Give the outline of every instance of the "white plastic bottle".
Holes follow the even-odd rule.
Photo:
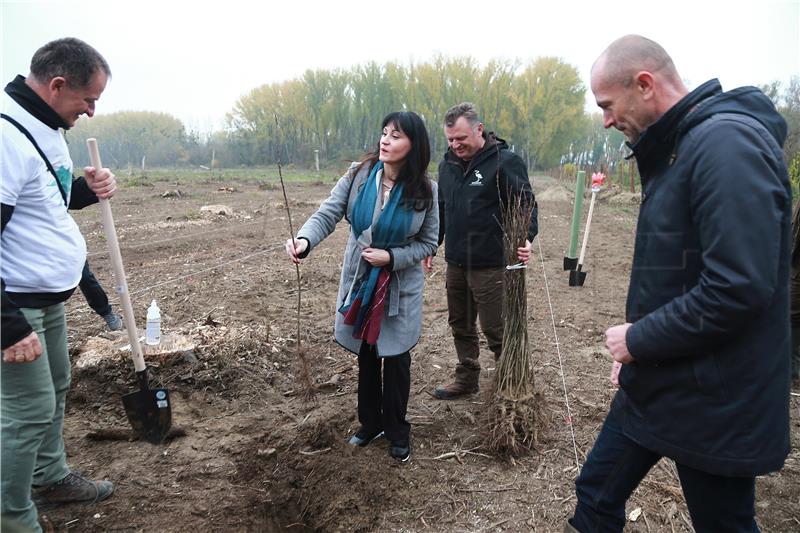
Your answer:
[[[161,338],[161,319],[160,310],[156,303],[154,298],[147,312],[146,333],[146,345],[159,345]]]

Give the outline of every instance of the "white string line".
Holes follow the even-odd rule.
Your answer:
[[[96,218],[96,214],[90,209],[86,210],[81,210],[71,210],[70,214],[76,222],[82,223],[85,222],[87,223],[96,222],[102,230],[102,219]],[[133,222],[152,221],[152,215],[135,216],[125,215],[114,221],[130,223]],[[191,200],[199,200],[201,204],[208,204],[225,196],[204,195],[199,197],[192,197]],[[172,206],[176,209],[184,208],[188,211],[197,211],[198,204],[192,204],[188,203],[183,204],[179,204]],[[241,208],[247,208],[248,204],[235,206]],[[119,187],[116,194],[121,194]]]
[[[78,225],[85,224],[95,224],[101,233],[103,230],[102,220],[93,212],[89,210],[70,211],[70,214]],[[125,215],[115,219],[117,230],[124,224],[134,226],[144,222],[145,223],[154,221],[152,215],[134,216]],[[173,220],[177,221],[183,215],[172,216]],[[191,208],[196,207],[193,205],[187,205],[186,208]],[[173,206],[177,208],[181,206]]]
[[[568,420],[575,457],[576,465],[579,471],[581,467],[579,461],[576,442],[572,416],[569,402],[567,392],[564,369],[557,332],[554,314],[545,267],[541,243],[541,232],[537,239],[545,286],[548,303],[555,340],[555,344],[558,357],[567,414]]]
[[[158,287],[200,274],[242,261],[246,259],[277,250],[283,248],[283,244],[276,244],[264,250],[260,250],[232,260],[210,267],[183,275],[176,278],[170,279],[130,293],[131,296],[145,292]]]
[[[72,217],[79,225],[83,223],[94,223],[102,229],[102,219],[96,218],[96,214],[90,210],[86,211],[71,211],[70,214]],[[152,215],[144,215],[135,217],[126,215],[114,220],[116,222],[123,223],[137,223],[145,221],[152,221]]]
[[[70,214],[77,223],[96,223],[102,232],[102,220],[90,209],[85,209],[81,210],[71,210]],[[131,215],[120,215],[118,219],[116,217],[114,222],[123,223],[129,223],[152,222],[153,218],[152,215],[133,216]],[[185,207],[185,211],[199,213],[198,204],[190,204],[180,204],[172,206],[176,212]],[[209,202],[217,198],[208,197],[206,198],[199,198],[199,200],[207,200]],[[175,220],[185,215],[167,215],[172,217]],[[236,206],[247,208],[247,203],[242,206]],[[205,205],[207,202],[200,202]],[[122,208],[114,207],[117,210]],[[136,207],[134,206],[125,206],[128,207]],[[120,194],[118,189],[117,194]]]
[[[173,283],[182,279],[221,268],[230,264],[236,263],[280,248],[284,246],[283,244],[276,244],[266,249],[255,252],[242,257],[238,258],[210,267],[187,274],[149,286],[143,289],[129,293],[131,296],[142,293],[163,285]]]
[[[210,267],[202,269],[174,278],[161,282],[133,292],[129,292],[129,295],[132,296],[149,291],[157,287],[173,283],[189,277],[194,276],[227,266],[228,265],[249,259],[256,256],[276,250],[284,246],[283,244],[275,244],[265,249]],[[118,295],[109,295],[109,302],[118,303],[120,300]],[[89,307],[85,299],[81,304],[77,305],[72,311],[85,307]]]
[[[175,236],[155,241],[144,241],[127,245],[120,248],[126,250],[146,246],[160,244],[197,236],[202,236],[217,232],[234,229],[234,230],[262,223],[262,221],[255,221],[237,225],[228,225],[223,227],[201,232],[194,233]],[[106,248],[105,250],[94,252],[87,254],[87,258],[106,255],[108,254],[108,250]]]

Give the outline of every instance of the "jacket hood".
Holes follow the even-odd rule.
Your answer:
[[[662,159],[672,154],[675,146],[684,135],[694,127],[716,114],[723,113],[732,113],[748,116],[761,123],[775,139],[779,146],[782,146],[787,134],[787,126],[785,121],[769,98],[759,88],[748,86],[738,88],[724,93],[718,80],[712,78],[686,95],[653,124],[646,129],[636,144],[628,144],[639,165],[640,173],[648,173],[652,166]]]
[[[777,111],[772,101],[757,87],[749,86],[743,86],[727,92],[721,92],[701,102],[694,111],[688,114],[678,127],[679,136],[713,115],[721,113],[731,113],[749,116],[762,124],[782,148],[787,134],[787,125],[785,120]],[[707,83],[714,82],[718,83],[717,79]]]

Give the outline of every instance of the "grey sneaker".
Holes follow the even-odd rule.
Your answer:
[[[362,427],[349,439],[349,444],[356,446],[362,447],[366,446],[375,440],[384,436],[384,432],[382,429],[372,431]]]
[[[118,331],[123,329],[123,324],[120,316],[112,311],[107,314],[102,316],[106,323],[109,330],[112,331]]]
[[[86,479],[71,471],[67,476],[49,486],[41,487],[34,487],[32,494],[32,501],[39,507],[48,507],[56,505],[79,502],[88,503],[96,503],[106,499],[115,491],[112,483],[108,481],[94,481]]]

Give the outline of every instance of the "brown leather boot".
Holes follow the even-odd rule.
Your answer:
[[[458,382],[456,382],[443,386],[437,386],[434,390],[433,396],[441,400],[454,400],[469,395],[477,393],[479,389],[478,384],[466,384]]]

